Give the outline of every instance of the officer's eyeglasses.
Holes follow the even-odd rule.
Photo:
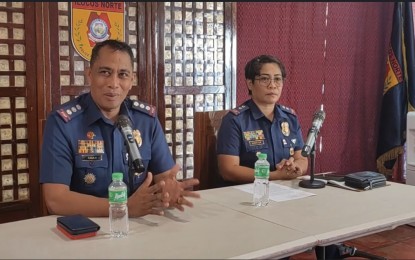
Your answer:
[[[280,86],[283,82],[283,78],[281,77],[276,77],[272,79],[269,77],[265,76],[261,76],[257,78],[254,79],[257,80],[260,84],[261,85],[265,87],[268,87],[270,84],[272,80],[275,85]]]

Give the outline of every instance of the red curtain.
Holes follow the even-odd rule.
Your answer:
[[[341,174],[365,170],[376,170],[376,150],[386,57],[386,52],[392,25],[393,2],[386,3],[332,2],[302,2],[298,3],[288,2],[268,2],[264,3],[241,2],[237,3],[237,105],[249,98],[244,78],[244,67],[247,61],[260,54],[270,54],[279,57],[286,65],[287,77],[280,102],[296,110],[303,129],[303,135],[305,139],[315,111],[323,104],[326,117],[319,135],[322,139],[322,150],[316,152],[316,172],[334,171]],[[322,93],[323,82],[325,87]]]

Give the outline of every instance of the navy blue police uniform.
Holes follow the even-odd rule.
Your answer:
[[[112,172],[122,172],[124,176],[124,181],[128,185],[130,194],[132,189],[137,189],[144,181],[149,170],[155,175],[171,169],[174,165],[174,161],[172,157],[159,121],[156,116],[155,107],[136,100],[125,99],[120,108],[120,114],[128,116],[132,123],[133,135],[139,146],[139,151],[141,155],[145,169],[143,174],[135,175],[130,182],[130,169],[128,159],[128,152],[122,134],[114,122],[104,117],[88,92],[73,100],[61,105],[54,111],[49,114],[44,131],[42,150],[40,174],[40,183],[56,183],[68,185],[70,190],[99,197],[108,197],[108,187],[111,182]]]
[[[222,120],[221,126],[218,132],[217,143],[217,154],[231,155],[240,157],[240,165],[246,167],[253,168],[257,159],[256,152],[267,153],[267,159],[270,164],[270,170],[275,171],[277,162],[278,163],[283,159],[287,159],[294,154],[295,151],[301,150],[304,145],[301,128],[294,110],[285,106],[280,105],[276,105],[274,111],[274,120],[272,122],[264,116],[252,99],[243,103],[242,105],[226,114]]]

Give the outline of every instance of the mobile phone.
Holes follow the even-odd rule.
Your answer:
[[[95,236],[100,227],[99,225],[87,217],[80,214],[75,215],[63,216],[57,218],[57,229],[59,230],[68,237],[72,239],[77,239]]]

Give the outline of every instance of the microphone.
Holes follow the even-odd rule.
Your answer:
[[[144,172],[145,169],[143,164],[141,155],[138,148],[138,145],[134,137],[133,138],[132,124],[128,117],[125,115],[119,115],[118,119],[116,123],[123,136],[128,149],[129,156],[129,160],[131,160],[134,168],[135,172],[140,173]]]
[[[312,126],[309,131],[308,134],[307,140],[301,152],[302,156],[307,157],[309,156],[312,149],[315,143],[316,139],[317,136],[325,118],[325,112],[322,110],[318,110],[320,111],[315,112],[314,117],[312,122]]]

